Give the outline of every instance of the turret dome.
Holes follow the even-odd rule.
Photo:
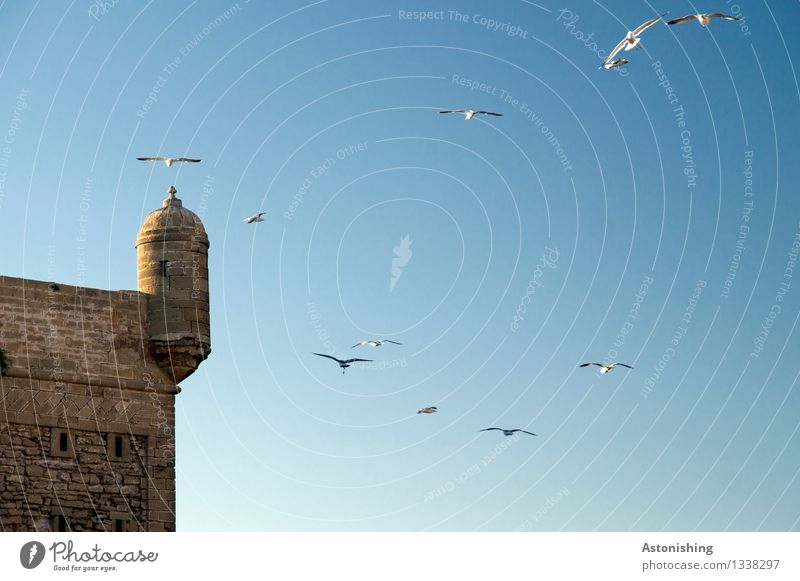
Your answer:
[[[178,192],[172,185],[169,190],[169,196],[162,202],[162,207],[150,213],[145,219],[141,227],[135,243],[136,247],[144,243],[178,240],[189,240],[209,245],[208,237],[203,224],[199,216],[190,210],[184,207],[181,200],[174,195]]]

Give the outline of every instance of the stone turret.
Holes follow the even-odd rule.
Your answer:
[[[208,258],[209,240],[200,218],[194,213],[184,207],[172,185],[162,207],[149,214],[141,227],[135,244],[138,255],[138,291],[147,294],[147,327],[149,338],[149,350],[158,364],[177,384],[195,371],[211,351],[210,338],[208,271]]]

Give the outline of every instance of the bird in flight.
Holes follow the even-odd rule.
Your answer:
[[[490,428],[479,430],[479,432],[485,431],[489,431],[493,430],[502,431],[505,436],[512,436],[516,432],[522,432],[528,434],[532,436],[537,436],[537,434],[529,432],[525,430],[519,429],[506,429],[495,427]]]
[[[137,160],[146,161],[162,161],[169,167],[176,162],[183,162],[198,163],[202,161],[201,159],[197,159],[181,157],[176,158],[160,157],[137,157]]]
[[[438,408],[435,406],[428,406],[430,407],[426,407],[418,409],[416,413],[419,414],[430,414],[438,412]]]
[[[611,371],[616,367],[623,367],[631,369],[634,368],[629,365],[621,363],[610,363],[609,365],[605,365],[601,363],[590,362],[579,365],[579,367],[586,367],[592,365],[598,366],[601,374],[605,374]]]
[[[343,376],[345,374],[345,370],[354,362],[371,362],[372,360],[363,359],[357,358],[353,358],[345,360],[342,360],[327,354],[313,353],[313,354],[331,359],[337,362],[342,369]]]
[[[696,19],[703,27],[707,27],[712,19],[717,18],[728,20],[741,20],[736,16],[728,15],[721,13],[702,13],[700,14],[690,14],[683,17],[671,20],[666,24],[671,25],[680,24],[689,22]]]
[[[378,347],[386,343],[390,343],[398,345],[402,345],[403,344],[395,341],[383,339],[379,340],[372,339],[374,340],[363,340],[352,346],[351,348],[353,348],[368,344],[373,347]]]
[[[243,221],[248,224],[256,222],[262,222],[264,221],[262,217],[260,217],[266,213],[262,212],[249,217],[244,219]]]
[[[461,109],[457,110],[448,110],[438,111],[442,114],[447,113],[463,113],[465,116],[465,120],[469,120],[473,118],[476,114],[482,114],[496,116],[504,116],[500,113],[492,112],[491,111],[479,110],[477,111],[469,109]]]
[[[609,62],[606,62],[598,68],[604,68],[608,70],[628,64],[630,61],[624,58],[620,58]]]
[[[636,48],[641,48],[638,36],[645,30],[663,18],[666,13],[660,16],[647,21],[632,31],[629,31],[623,40],[619,42],[617,46],[612,51],[607,58],[604,64],[608,64],[611,63],[615,55],[624,48],[626,51]]]

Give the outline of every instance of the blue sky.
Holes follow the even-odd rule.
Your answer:
[[[800,305],[798,166],[798,4],[755,2],[476,2],[241,2],[1,4],[0,11],[0,234],[4,274],[112,289],[136,289],[134,238],[145,215],[158,206],[173,182],[186,206],[200,214],[209,233],[213,353],[177,397],[178,530],[778,530],[800,530],[797,328]],[[652,27],[642,34],[642,50],[619,53],[632,61],[623,70],[598,70],[602,57],[633,27],[668,10],[670,18],[699,11],[736,13],[741,20]],[[334,363],[311,355],[312,351],[374,358],[375,365],[354,365],[344,377]],[[204,163],[187,167],[142,164],[135,156],[200,156]],[[616,360],[635,366],[602,376],[578,363]],[[439,115],[443,108],[486,109],[503,117]],[[529,429],[539,437],[477,433],[489,426]],[[404,343],[349,349],[358,340],[375,337]],[[265,223],[245,226],[241,219],[265,210]],[[438,414],[416,415],[417,407],[438,405]]]

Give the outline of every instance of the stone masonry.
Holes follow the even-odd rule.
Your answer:
[[[184,208],[172,189],[162,208],[148,215],[137,238],[139,291],[108,291],[0,276],[0,348],[5,352],[10,367],[0,379],[0,531],[175,531],[175,396],[181,391],[177,384],[194,371],[210,352],[207,254],[208,240],[199,217]]]

